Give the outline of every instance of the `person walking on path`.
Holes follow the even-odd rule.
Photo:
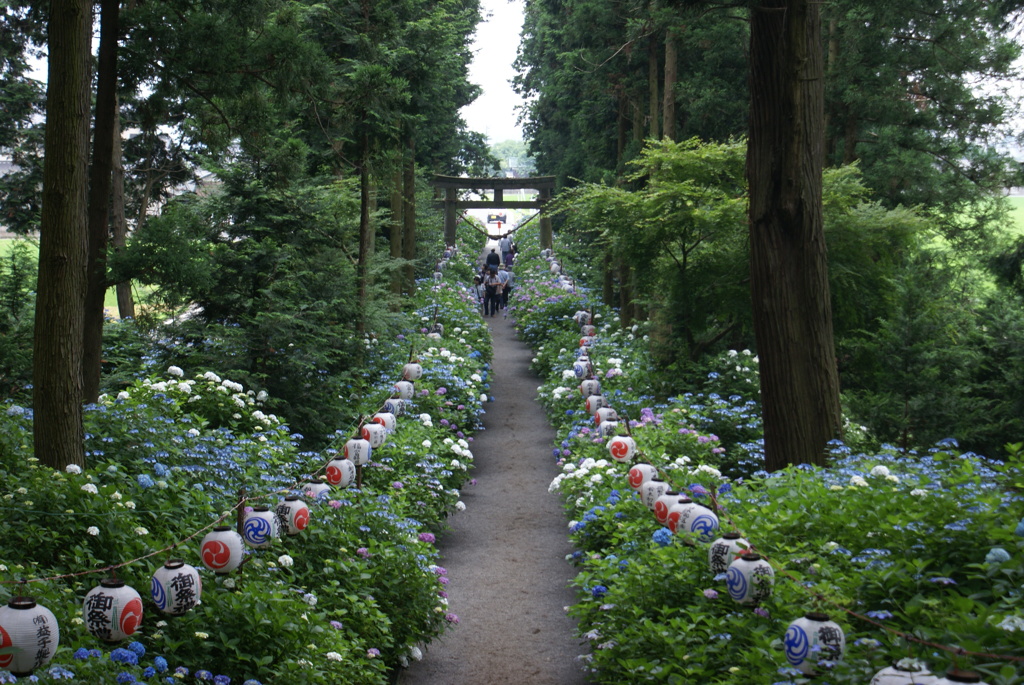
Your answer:
[[[441,637],[426,646],[424,659],[397,674],[397,685],[586,685],[588,679],[575,658],[584,650],[575,634],[575,623],[562,608],[576,601],[567,581],[576,574],[564,557],[572,552],[566,528],[567,520],[558,498],[547,491],[551,480],[560,472],[550,454],[555,435],[535,397],[538,378],[528,370],[533,351],[517,340],[511,322],[503,318],[490,321],[494,350],[490,392],[495,396],[483,418],[485,430],[477,434],[473,443],[475,484],[461,490],[466,510],[449,519],[452,528],[438,542],[448,579],[449,609],[460,621]]]
[[[499,302],[500,308],[507,313],[507,307],[509,292],[511,288],[511,275],[507,270],[506,265],[500,265],[497,275],[501,283]]]
[[[491,252],[487,254],[485,261],[487,266],[497,268],[501,263],[501,259],[494,248],[491,248]]]
[[[501,253],[501,263],[508,264],[511,262],[512,245],[512,241],[508,233],[499,240],[499,249]]]
[[[496,270],[489,269],[484,280],[485,291],[484,302],[484,316],[496,317],[501,297],[501,289],[502,283]]]

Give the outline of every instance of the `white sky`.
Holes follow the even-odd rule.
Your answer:
[[[469,71],[470,81],[482,87],[483,92],[477,100],[461,111],[469,129],[484,134],[492,144],[510,140],[522,140],[522,130],[516,123],[516,108],[522,101],[512,88],[510,82],[515,73],[512,65],[516,57],[523,20],[523,0],[481,0],[481,7],[484,19],[477,27],[473,48],[475,56]]]

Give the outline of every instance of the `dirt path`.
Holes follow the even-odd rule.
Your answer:
[[[461,622],[429,647],[424,659],[398,675],[400,685],[573,685],[586,683],[586,678],[574,658],[584,651],[563,608],[574,600],[566,582],[575,574],[564,556],[572,551],[567,536],[567,521],[557,497],[546,490],[558,471],[550,454],[555,435],[535,397],[539,380],[527,369],[533,353],[515,338],[513,326],[500,315],[488,320],[494,340],[494,358],[490,392],[497,401],[487,405],[483,431],[476,435],[473,447],[477,485],[464,488],[462,498],[468,508],[452,518],[452,530],[441,539],[442,564],[448,571],[449,610],[459,616]]]

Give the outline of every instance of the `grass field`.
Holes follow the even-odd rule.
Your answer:
[[[1011,207],[1011,219],[1013,219],[1016,226],[1016,234],[1024,234],[1024,196],[1014,196],[1009,198],[1008,197]]]
[[[39,247],[37,240],[28,240],[20,238],[12,238],[10,239],[0,239],[0,260],[5,259],[14,246],[19,242],[25,241],[30,243],[35,248]],[[115,289],[112,288],[107,291],[105,298],[104,305],[109,315],[117,317],[117,302]]]

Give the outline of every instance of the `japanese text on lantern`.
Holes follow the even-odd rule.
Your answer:
[[[114,597],[97,591],[86,599],[86,620],[89,631],[101,639],[108,640],[111,635],[111,622]]]
[[[183,613],[187,611],[195,605],[196,596],[195,587],[195,579],[189,574],[180,574],[173,577],[171,581],[171,586],[174,592],[174,600],[173,613]]]
[[[35,660],[35,667],[38,667],[46,663],[52,655],[50,644],[52,641],[52,635],[50,623],[45,616],[36,616],[32,622],[38,627],[36,631],[37,649]]]

